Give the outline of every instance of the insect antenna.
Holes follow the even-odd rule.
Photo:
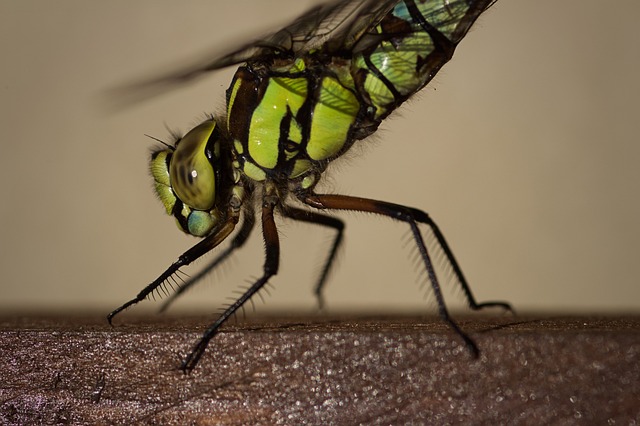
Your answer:
[[[169,144],[162,140],[156,137],[146,134],[143,135],[155,141],[160,143],[169,149],[173,149],[173,147]]]

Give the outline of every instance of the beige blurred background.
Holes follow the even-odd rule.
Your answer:
[[[640,2],[580,0],[546,1],[502,0],[482,18],[432,84],[386,123],[376,140],[330,170],[327,190],[393,201],[425,209],[440,223],[479,299],[506,299],[523,312],[639,312],[640,292],[637,276],[640,251],[640,105],[640,36],[637,29]],[[295,0],[172,1],[0,0],[0,121],[2,153],[0,157],[0,309],[89,311],[104,314],[133,296],[197,240],[180,233],[153,194],[146,164],[152,142],[144,133],[168,139],[167,127],[185,132],[207,112],[220,111],[233,69],[112,114],[100,109],[100,95],[110,88],[200,58],[203,53],[226,49],[287,22],[314,2]],[[350,310],[436,313],[432,302],[426,302],[405,243],[407,227],[370,215],[344,214],[348,233],[339,266],[325,290],[329,313]],[[327,229],[279,221],[282,246],[281,274],[275,278],[265,307],[258,302],[258,312],[287,309],[314,312],[311,287],[332,235]],[[255,232],[253,240],[219,274],[212,274],[175,307],[216,312],[248,278],[259,276],[263,264],[261,234]],[[452,308],[463,308],[459,292],[446,292]],[[202,261],[185,270],[195,274]]]

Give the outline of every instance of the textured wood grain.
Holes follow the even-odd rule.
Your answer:
[[[414,317],[367,318],[266,318],[224,328],[193,373],[186,375],[177,370],[181,357],[195,341],[207,320],[202,318],[120,319],[117,326],[111,329],[102,318],[16,317],[2,319],[0,326],[0,424],[8,424],[298,424],[635,424],[640,420],[640,318],[471,318],[460,323],[476,340],[482,351],[479,361],[472,359],[460,342],[439,320]]]

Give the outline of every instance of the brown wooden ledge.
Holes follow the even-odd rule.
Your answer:
[[[640,317],[600,318],[581,317],[559,318],[511,317],[468,319],[459,322],[476,340],[483,354],[474,361],[460,342],[439,320],[416,317],[351,318],[264,318],[224,328],[190,376],[176,370],[181,358],[199,336],[208,319],[151,316],[143,320],[124,315],[112,329],[103,318],[17,316],[0,318],[0,424],[8,424],[312,424],[629,424],[640,421]]]

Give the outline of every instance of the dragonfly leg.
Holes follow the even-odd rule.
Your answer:
[[[425,243],[418,227],[418,223],[424,223],[431,227],[437,240],[451,264],[458,279],[472,308],[477,309],[488,306],[499,306],[510,310],[510,304],[502,302],[493,302],[478,304],[475,300],[457,262],[439,229],[430,217],[423,211],[396,204],[363,198],[339,195],[321,194],[309,194],[300,197],[303,202],[318,209],[329,209],[358,211],[376,213],[407,223],[410,227],[414,239],[426,269],[437,303],[440,317],[462,338],[474,357],[479,356],[479,351],[475,343],[451,318],[448,312],[436,273]]]
[[[477,302],[461,268],[443,234],[438,226],[432,218],[425,212],[421,210],[391,203],[354,197],[350,197],[335,195],[322,195],[324,199],[334,198],[336,197],[360,200],[374,206],[376,210],[360,210],[381,214],[396,219],[397,211],[403,211],[411,216],[416,222],[425,224],[430,227],[439,245],[443,251],[449,263],[464,294],[468,304],[472,310],[497,307],[511,312],[515,312],[509,303],[502,301],[497,301]],[[361,209],[344,208],[340,208],[346,210],[359,210]],[[307,204],[315,206],[303,200]]]
[[[427,213],[421,210],[413,208],[405,207],[417,222],[425,224],[430,227],[439,245],[442,249],[456,277],[459,284],[462,289],[468,304],[472,310],[480,310],[486,308],[498,307],[510,312],[514,313],[514,310],[508,302],[502,301],[495,301],[477,302],[477,301],[452,251],[439,227]]]
[[[277,203],[277,197],[267,194],[264,199],[262,209],[262,227],[265,246],[265,261],[263,269],[263,275],[253,284],[232,304],[226,308],[216,321],[209,326],[191,352],[183,362],[180,368],[186,373],[194,369],[197,364],[204,353],[210,341],[218,332],[220,326],[267,283],[270,278],[277,273],[279,266],[279,260],[280,248],[278,234],[274,219],[274,208]]]
[[[137,296],[113,311],[106,317],[111,325],[114,317],[118,314],[129,307],[144,300],[154,291],[161,286],[177,272],[182,267],[188,265],[195,260],[199,258],[220,244],[234,229],[237,221],[237,217],[231,217],[222,225],[218,231],[208,236],[180,256],[170,267],[155,280],[139,292]]]
[[[283,213],[287,217],[296,220],[305,222],[330,227],[337,231],[328,255],[324,263],[318,279],[315,286],[314,290],[318,303],[319,308],[322,309],[324,305],[324,299],[322,293],[323,288],[326,282],[335,260],[338,252],[343,240],[345,226],[343,221],[338,218],[290,206],[286,206]]]
[[[167,298],[162,305],[159,311],[164,312],[186,291],[199,282],[205,276],[216,268],[232,255],[234,251],[240,249],[247,241],[255,225],[255,211],[251,203],[248,203],[244,213],[241,227],[228,246],[197,274],[191,277],[178,287],[176,291]]]

